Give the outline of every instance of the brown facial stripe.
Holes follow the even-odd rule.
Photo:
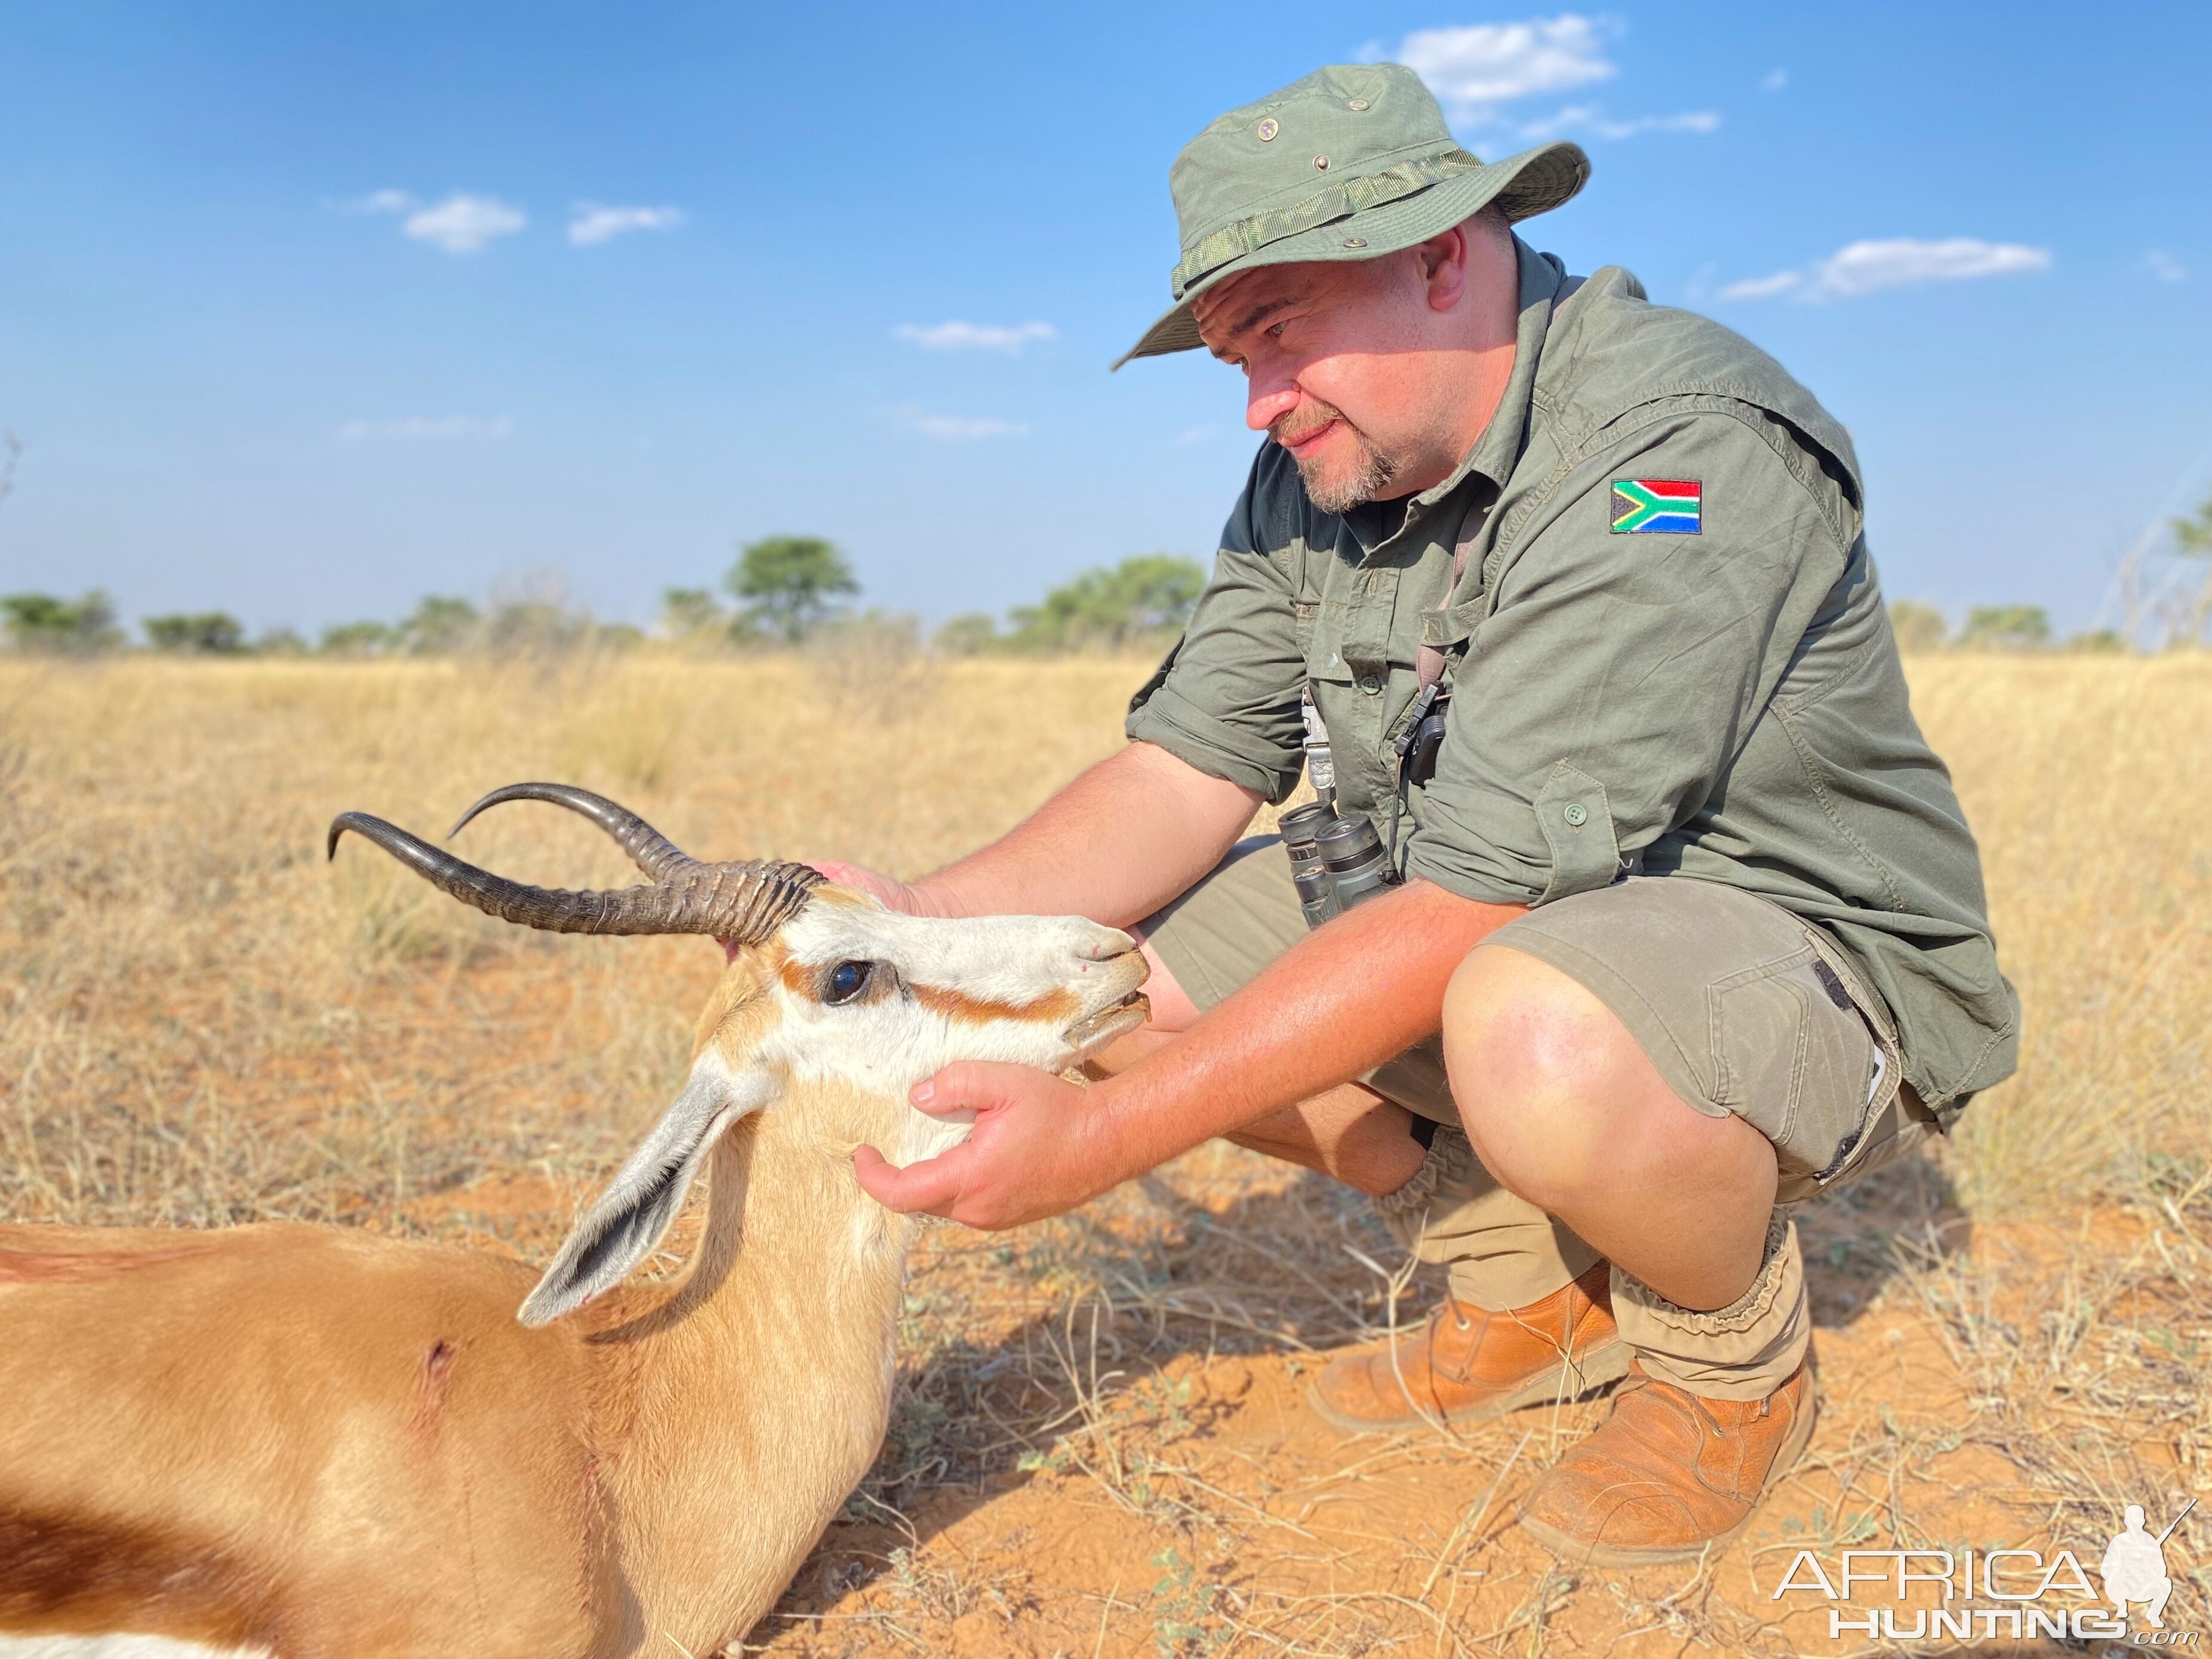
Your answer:
[[[219,1247],[211,1241],[147,1249],[91,1252],[54,1252],[0,1249],[0,1281],[76,1281],[114,1276],[140,1267],[160,1265],[207,1254]]]
[[[274,1646],[274,1623],[249,1589],[254,1577],[222,1554],[143,1528],[0,1506],[0,1632],[97,1633],[130,1632],[223,1646]]]
[[[986,1024],[1004,1020],[1030,1021],[1063,1027],[1079,1012],[1080,1001],[1074,993],[1062,987],[1024,1005],[972,997],[949,988],[915,984],[911,988],[916,1000],[933,1012],[963,1023]]]

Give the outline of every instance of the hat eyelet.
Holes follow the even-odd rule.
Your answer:
[[[1363,98],[1354,98],[1347,100],[1346,108],[1356,112],[1367,111],[1370,106],[1370,100]]]
[[[1314,157],[1313,165],[1316,171],[1327,171],[1330,166],[1329,158],[1325,155],[1318,155]]]
[[[1255,129],[1256,137],[1262,143],[1272,142],[1278,135],[1280,128],[1278,122],[1273,117],[1267,117],[1259,121]]]
[[[1368,246],[1364,238],[1354,236],[1344,239],[1343,246],[1347,249],[1360,249]]]

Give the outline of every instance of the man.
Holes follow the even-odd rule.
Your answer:
[[[2124,1529],[2111,1540],[2100,1566],[2106,1599],[2112,1603],[2121,1621],[2127,1621],[2130,1602],[2146,1603],[2146,1619],[2152,1629],[2163,1629],[2162,1613],[2172,1589],[2163,1555],[2164,1534],[2154,1537],[2148,1534],[2142,1506],[2129,1504],[2124,1512]]]
[[[915,1091],[922,1110],[977,1114],[967,1145],[901,1172],[863,1148],[858,1176],[884,1203],[998,1228],[1061,1212],[1217,1134],[1328,1172],[1375,1195],[1402,1240],[1448,1272],[1449,1294],[1416,1340],[1328,1367],[1312,1403],[1352,1431],[1479,1419],[1625,1379],[1608,1420],[1534,1483],[1522,1523],[1563,1558],[1628,1565],[1684,1559],[1736,1532],[1803,1446],[1814,1416],[1808,1310],[1790,1206],[1895,1154],[2011,1069],[2016,1010],[1994,959],[1974,847],[1943,769],[1917,733],[1863,537],[1858,470],[1847,434],[1770,359],[1711,322],[1651,306],[1620,269],[1574,279],[1509,228],[1573,196],[1589,164],[1569,143],[1484,166],[1452,141],[1432,96],[1402,67],[1328,68],[1209,125],[1170,171],[1183,241],[1171,308],[1129,356],[1204,347],[1247,376],[1249,424],[1267,433],[1188,633],[1132,707],[1128,747],[1078,779],[1001,842],[910,887],[848,867],[830,872],[921,913],[1076,912],[1139,930],[1154,960],[1153,1018],[1088,1092],[1019,1067],[955,1066]],[[1403,882],[1309,933],[1274,840],[1237,842],[1256,809],[1297,783],[1306,696],[1333,747],[1337,802],[1385,836]],[[1399,739],[1439,706],[1448,711],[1432,767]]]

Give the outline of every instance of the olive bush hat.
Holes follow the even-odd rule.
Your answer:
[[[1267,97],[1218,118],[1182,150],[1170,170],[1182,255],[1170,277],[1176,304],[1114,365],[1203,345],[1190,306],[1200,293],[1239,272],[1271,264],[1371,258],[1407,248],[1449,229],[1495,200],[1510,222],[1555,208],[1575,196],[1589,176],[1589,161],[1578,145],[1560,141],[1486,165],[1455,142],[1435,98],[1412,70],[1395,64],[1329,65]]]

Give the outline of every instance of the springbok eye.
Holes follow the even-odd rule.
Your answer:
[[[831,970],[826,980],[824,1000],[830,1006],[842,1005],[858,996],[866,986],[872,975],[873,964],[868,961],[849,960],[839,963]]]

